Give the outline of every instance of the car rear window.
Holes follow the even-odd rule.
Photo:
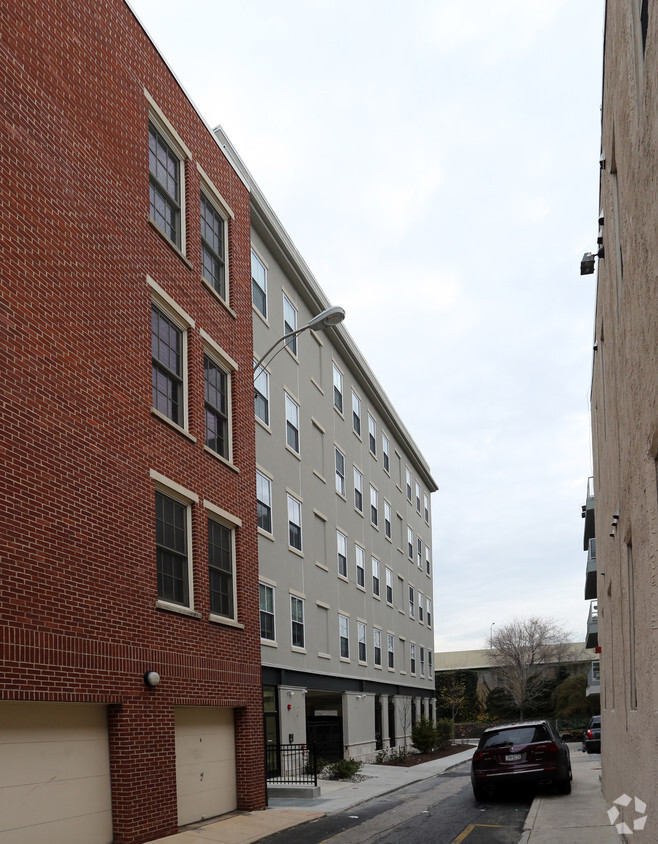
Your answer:
[[[480,749],[490,749],[499,747],[549,741],[550,736],[544,726],[540,725],[527,726],[495,731],[483,735],[480,744]]]

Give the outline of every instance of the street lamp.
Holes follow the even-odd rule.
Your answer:
[[[255,379],[259,369],[264,368],[264,362],[267,357],[279,344],[298,335],[307,330],[312,329],[317,331],[324,330],[329,327],[337,325],[343,321],[345,317],[345,313],[344,309],[338,306],[333,306],[326,309],[311,319],[308,323],[301,327],[278,338],[271,346],[256,362],[253,369]]]
[[[493,626],[495,626],[495,622],[493,622],[490,627],[490,649],[493,649],[492,637],[493,635]]]

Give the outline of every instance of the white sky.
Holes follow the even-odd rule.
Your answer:
[[[432,498],[436,650],[485,648],[492,625],[531,615],[552,616],[583,641],[588,607],[583,598],[586,560],[580,511],[591,469],[588,402],[592,353],[595,276],[579,276],[581,254],[596,247],[604,0],[409,0],[185,0],[129,0],[132,7],[208,124],[222,125],[332,303],[346,308],[346,325],[427,460],[440,489]]]

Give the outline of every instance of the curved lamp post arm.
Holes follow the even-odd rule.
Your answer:
[[[301,327],[278,338],[256,362],[253,369],[255,379],[260,369],[264,369],[264,361],[277,346],[309,329],[320,330],[324,330],[330,326],[334,326],[343,321],[345,317],[345,313],[344,309],[338,306],[333,306],[323,311],[311,319],[308,323]]]

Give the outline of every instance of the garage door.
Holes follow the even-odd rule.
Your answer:
[[[178,805],[178,824],[184,825],[235,810],[237,806],[233,709],[213,707],[185,708],[175,709],[176,762]]]
[[[0,702],[0,842],[7,844],[110,844],[112,837],[111,802],[106,710],[103,706],[58,704]]]

